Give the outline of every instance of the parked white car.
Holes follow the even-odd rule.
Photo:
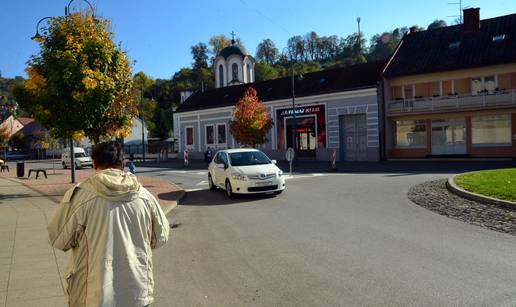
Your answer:
[[[259,150],[253,149],[229,149],[219,151],[214,157],[208,168],[208,181],[210,190],[214,190],[219,187],[225,190],[228,197],[232,197],[235,194],[247,194],[268,193],[281,194],[285,188],[285,179],[282,171],[276,165],[276,161],[268,158],[264,153]]]
[[[88,156],[83,148],[78,147],[74,147],[75,166],[76,168],[77,169],[85,167],[93,167],[93,162],[90,156]],[[71,162],[69,148],[68,149],[64,149],[61,158],[63,168],[65,169],[71,166]]]

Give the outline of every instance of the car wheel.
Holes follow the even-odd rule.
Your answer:
[[[208,176],[208,180],[209,188],[211,191],[216,190],[216,187],[213,182],[211,174],[209,172]]]
[[[283,191],[283,190],[279,191],[276,191],[272,194],[276,195],[280,195]]]
[[[66,162],[62,162],[63,169],[67,169],[67,167],[65,163]]]
[[[76,163],[75,164],[75,169],[80,169],[79,165]]]
[[[233,198],[234,196],[233,191],[232,193],[232,188],[231,184],[229,180],[226,180],[225,189],[226,187],[226,194],[228,198]]]

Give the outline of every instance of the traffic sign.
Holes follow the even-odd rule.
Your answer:
[[[288,148],[286,152],[286,158],[288,162],[290,162],[294,159],[295,155],[295,152],[293,148]]]

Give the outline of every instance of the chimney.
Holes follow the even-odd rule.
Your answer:
[[[463,19],[464,17],[462,28],[462,34],[465,35],[474,35],[479,33],[480,31],[480,8],[469,8],[463,10]]]
[[[190,97],[193,93],[194,92],[189,90],[185,90],[180,92],[180,102],[181,104]]]

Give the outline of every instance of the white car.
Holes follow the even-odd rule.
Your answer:
[[[83,148],[78,147],[74,147],[74,152],[75,168],[77,169],[85,167],[93,167],[93,162],[90,156],[88,156]],[[68,149],[64,149],[63,154],[62,152],[61,160],[63,168],[65,169],[71,166],[71,162],[69,148]]]
[[[232,197],[235,194],[247,194],[268,193],[281,194],[285,188],[285,179],[282,171],[276,165],[276,161],[268,158],[264,153],[259,150],[253,149],[230,149],[226,150],[220,150],[214,157],[208,168],[208,181],[210,190],[214,190],[219,187],[225,190],[228,197]]]

